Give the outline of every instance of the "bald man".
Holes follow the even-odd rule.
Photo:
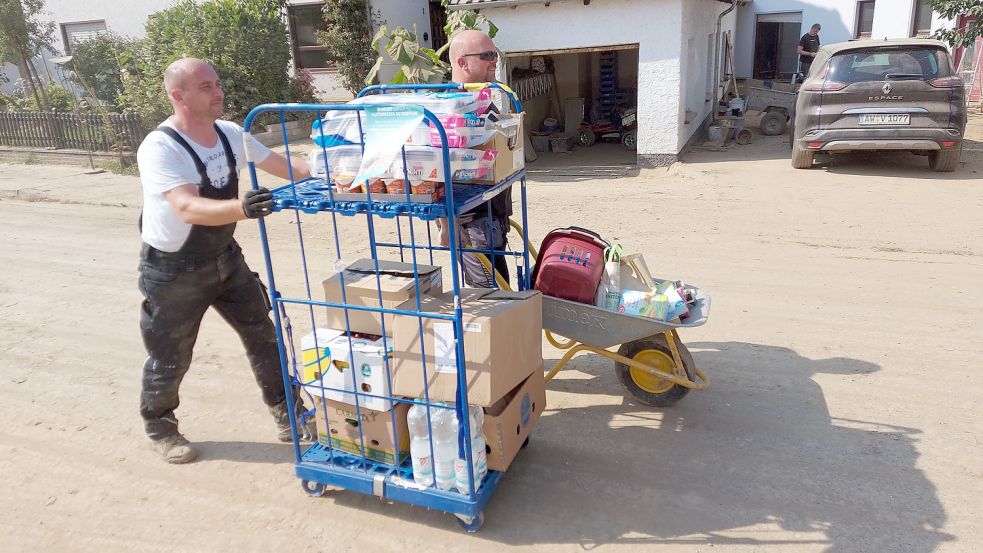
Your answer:
[[[451,38],[448,56],[452,66],[451,80],[457,84],[495,82],[498,57],[497,48],[489,36],[479,30],[465,30],[454,34]],[[510,187],[487,202],[460,216],[462,244],[465,248],[504,251],[507,246],[508,220],[512,213],[512,195]],[[462,255],[466,283],[471,286],[491,288],[496,286],[494,277],[474,255],[466,253]],[[509,270],[505,256],[495,255],[493,263],[496,271],[509,281]],[[441,229],[441,244],[447,245],[447,232],[445,224]]]
[[[224,110],[224,94],[217,72],[203,60],[185,57],[168,65],[163,84],[174,113],[145,138],[136,154],[145,198],[141,222],[142,245],[138,287],[144,296],[140,327],[148,356],[144,364],[140,411],[150,443],[166,462],[179,464],[194,461],[198,452],[179,431],[175,411],[179,404],[179,386],[189,367],[200,324],[207,309],[211,306],[233,327],[244,345],[254,375],[273,418],[281,441],[293,440],[275,332],[269,313],[268,297],[257,275],[249,269],[233,236],[237,221],[265,216],[271,212],[272,196],[267,189],[249,190],[239,199],[239,174],[246,163],[242,126],[220,119]],[[292,166],[295,180],[310,176],[304,159],[289,161],[251,138],[250,149],[257,168],[286,179]],[[301,413],[302,404],[295,401],[295,413]],[[228,378],[232,374],[224,372],[212,378]],[[304,428],[305,438],[310,439],[310,428]]]

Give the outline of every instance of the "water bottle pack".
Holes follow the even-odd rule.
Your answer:
[[[362,160],[361,145],[344,145],[327,148],[314,148],[308,155],[308,163],[313,177],[323,179],[326,175],[326,162],[333,184],[340,186],[344,189],[353,184],[352,180],[359,170]],[[398,156],[386,174],[380,178],[403,178],[404,170],[413,185],[423,181],[432,181],[441,182],[445,181],[442,154],[441,150],[423,146],[405,146],[405,163],[403,154]],[[452,173],[452,179],[456,182],[469,182],[483,178],[493,169],[495,160],[498,154],[497,150],[480,150],[461,148],[449,150],[449,160]]]
[[[410,449],[414,481],[421,486],[436,486],[439,490],[448,491],[456,488],[461,493],[465,494],[469,493],[468,473],[466,460],[458,458],[458,421],[454,408],[431,408],[421,405],[414,405],[408,410],[407,419],[410,436]],[[484,422],[484,413],[481,407],[469,406],[469,421],[472,434],[471,442],[474,480],[476,489],[487,474],[487,461],[482,426]],[[429,413],[429,427],[432,431],[432,440],[428,430],[428,411]]]

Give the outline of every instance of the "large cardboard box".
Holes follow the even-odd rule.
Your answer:
[[[484,409],[485,417],[482,429],[486,444],[488,470],[504,471],[508,468],[537,423],[546,406],[546,397],[543,367],[541,363],[526,380],[493,405]]]
[[[485,150],[493,149],[497,151],[493,169],[485,178],[473,182],[473,184],[486,184],[493,185],[505,180],[525,167],[524,138],[524,113],[516,114],[500,114],[500,119],[497,124],[499,130],[484,144],[474,149]]]
[[[321,444],[363,457],[362,446],[364,442],[364,457],[371,460],[391,464],[402,462],[409,454],[409,436],[406,418],[409,405],[405,403],[398,404],[390,411],[378,411],[362,407],[357,414],[355,407],[346,403],[315,398],[315,411],[318,440]],[[395,416],[395,433],[393,425],[392,416]],[[362,433],[362,442],[359,438],[359,427]]]
[[[370,307],[379,307],[379,293],[381,289],[383,308],[392,309],[409,299],[415,302],[417,286],[412,264],[385,260],[378,260],[380,274],[378,283],[375,271],[375,262],[371,259],[360,259],[347,267],[344,271],[333,275],[323,281],[326,301],[351,305]],[[349,328],[353,332],[377,335],[383,335],[383,313],[348,310]],[[441,269],[435,266],[417,265],[421,294],[438,294],[442,293]],[[332,328],[345,329],[345,310],[338,308],[328,308],[326,326]],[[393,324],[391,315],[385,314],[386,334],[392,335]],[[345,287],[345,301],[342,297],[342,275]]]
[[[542,296],[538,291],[508,292],[489,289],[463,289],[461,293],[464,332],[463,341],[466,369],[467,395],[469,404],[485,407],[494,404],[528,376],[532,370],[542,365]],[[424,379],[427,385],[431,401],[456,402],[457,368],[454,326],[452,322],[422,318],[423,339],[419,331],[421,318],[398,315],[395,319],[394,338],[393,390],[396,395],[417,398],[424,397]],[[421,307],[424,313],[454,314],[453,296],[446,295],[441,297],[428,297]],[[416,309],[409,302],[400,309]],[[423,352],[426,360],[426,373],[424,373]]]
[[[355,390],[371,395],[391,397],[386,363],[391,367],[392,361],[393,342],[392,338],[374,340],[349,336],[335,329],[317,329],[302,338],[303,381],[306,391],[316,398],[323,397],[355,406]],[[359,405],[373,410],[386,411],[392,408],[391,400],[378,397],[359,396]],[[384,354],[388,345],[388,355]]]

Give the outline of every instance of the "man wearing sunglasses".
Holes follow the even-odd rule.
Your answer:
[[[496,46],[488,35],[478,30],[464,30],[453,35],[450,42],[449,57],[452,67],[451,81],[462,84],[492,82],[496,80],[498,53]],[[508,220],[512,213],[512,191],[508,188],[489,201],[462,215],[459,219],[461,226],[461,242],[463,247],[484,250],[504,250],[507,246]],[[462,254],[466,283],[471,286],[489,288],[495,287],[494,277],[473,254]],[[494,269],[508,281],[509,271],[505,256],[498,255],[494,257]],[[440,242],[446,246],[448,242],[446,224],[441,229]],[[489,203],[491,207],[491,217],[489,217]]]

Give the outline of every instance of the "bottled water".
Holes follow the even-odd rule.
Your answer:
[[[453,409],[438,408],[431,412],[434,458],[434,476],[438,490],[449,490],[455,487],[455,462],[457,458],[457,416]]]
[[[412,460],[413,478],[416,483],[425,486],[431,486],[434,482],[433,464],[431,454],[427,415],[428,408],[420,405],[412,405],[408,411],[407,416],[407,423],[411,439],[410,444],[410,452]]]
[[[469,406],[469,420],[471,435],[472,459],[476,490],[487,473],[487,459],[485,447],[485,442],[482,431],[484,416],[482,408],[477,406]],[[458,490],[463,494],[469,494],[468,473],[466,468],[467,464],[465,459],[457,459],[455,466],[455,479]]]

